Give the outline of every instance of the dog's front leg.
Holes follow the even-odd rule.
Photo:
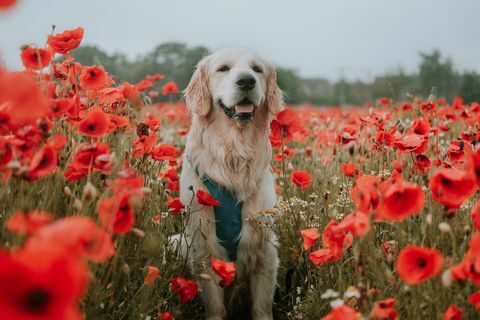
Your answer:
[[[278,265],[278,259],[276,247],[271,243],[269,242],[265,243],[264,254],[265,254],[264,259],[259,259],[257,267],[250,274],[250,287],[252,299],[252,316],[253,320],[270,320],[273,318],[272,313],[272,307],[274,294],[275,290]]]
[[[226,310],[224,304],[224,289],[217,284],[214,278],[208,280],[202,280],[200,284],[202,291],[201,295],[205,305],[206,313],[206,320],[221,320],[225,319],[226,315]],[[213,272],[210,273],[213,274]]]

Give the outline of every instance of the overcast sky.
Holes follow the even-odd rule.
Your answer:
[[[373,80],[373,76],[396,70],[402,65],[406,71],[416,71],[420,59],[419,52],[429,52],[438,47],[443,54],[452,58],[458,70],[470,69],[480,71],[480,0],[247,0],[35,0],[18,0],[19,5],[9,12],[0,14],[0,51],[8,67],[14,69],[20,69],[19,48],[22,44],[34,43],[43,45],[52,24],[57,25],[57,32],[81,26],[85,28],[84,44],[94,44],[109,52],[120,51],[132,57],[150,50],[160,43],[167,41],[180,41],[195,45],[205,45],[213,51],[224,47],[248,47],[279,65],[296,69],[302,76],[338,79],[342,73],[349,79]]]

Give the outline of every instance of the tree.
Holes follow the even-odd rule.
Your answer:
[[[466,103],[476,102],[480,102],[480,74],[473,72],[466,72],[462,77],[459,93]]]
[[[430,94],[432,87],[436,87],[439,95],[451,100],[454,97],[458,87],[458,77],[453,69],[453,64],[450,58],[447,58],[443,61],[441,61],[441,54],[439,50],[434,50],[432,54],[421,53],[422,61],[420,65],[419,79],[420,85],[420,89],[424,96],[428,96]]]

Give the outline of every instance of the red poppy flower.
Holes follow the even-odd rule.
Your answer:
[[[394,145],[399,150],[405,152],[412,152],[416,154],[420,154],[424,153],[428,145],[428,138],[429,137],[415,134],[407,134],[402,137],[395,140]]]
[[[169,82],[164,85],[163,84],[162,91],[162,95],[166,96],[166,95],[170,94],[174,94],[179,92],[179,89],[176,83],[174,82]]]
[[[466,172],[457,169],[443,168],[436,171],[430,179],[429,184],[429,188],[431,191],[433,200],[451,208],[458,208],[462,203],[476,192],[477,186],[474,178]]]
[[[74,49],[79,46],[84,34],[84,29],[80,27],[72,30],[67,30],[62,33],[51,36],[48,37],[48,45],[56,52],[62,54],[68,53],[69,51]]]
[[[57,99],[51,99],[50,102],[50,109],[52,110],[52,114],[54,117],[58,117],[68,113],[69,110],[73,107],[75,103],[75,99],[73,98],[61,98]]]
[[[338,222],[334,220],[330,220],[326,226],[322,235],[322,240],[323,244],[331,250],[333,257],[333,261],[338,260],[342,255],[344,250],[348,248],[352,245],[353,238],[352,234],[345,230],[338,227]]]
[[[169,195],[166,205],[167,208],[169,208],[168,211],[170,214],[175,215],[181,212],[184,208],[183,204],[181,203],[179,198],[174,198],[170,196]]]
[[[153,159],[159,161],[164,161],[164,160],[172,162],[172,161],[176,161],[176,158],[180,152],[177,148],[170,144],[162,144],[160,145],[154,149],[152,156]]]
[[[106,134],[109,128],[109,118],[107,114],[103,112],[99,107],[90,110],[86,117],[78,124],[78,131],[89,137],[95,138],[96,137],[101,137]]]
[[[360,237],[366,234],[370,229],[370,221],[368,215],[359,211],[357,211],[348,215],[344,218],[342,220],[334,229],[339,229],[344,231],[349,232],[356,237]]]
[[[219,201],[209,194],[209,193],[202,190],[198,190],[196,194],[198,203],[207,206],[217,206],[221,203]]]
[[[157,137],[156,133],[152,133],[149,135],[142,135],[141,137],[137,138],[133,141],[133,154],[137,157],[143,156],[146,153],[152,153],[157,143],[157,141],[158,137]]]
[[[412,124],[408,132],[412,134],[421,135],[423,135],[424,136],[429,134],[431,125],[430,122],[429,122],[422,118],[418,118],[420,119],[416,119]]]
[[[321,265],[329,261],[333,261],[333,255],[331,250],[327,248],[322,248],[312,252],[309,254],[309,258],[313,264],[317,265]]]
[[[28,177],[33,180],[43,177],[57,170],[57,160],[56,151],[52,144],[46,144],[44,148],[35,154],[35,155],[32,159],[30,164],[28,173]]]
[[[29,235],[35,232],[52,221],[53,219],[52,215],[48,212],[36,211],[25,212],[21,211],[17,211],[8,219],[6,225],[6,229],[14,233],[25,234]]]
[[[198,283],[193,281],[191,281],[181,276],[177,276],[171,280],[172,291],[175,293],[179,294],[181,302],[185,304],[186,303],[190,301],[197,295],[198,291]]]
[[[442,320],[462,320],[463,316],[462,312],[459,308],[454,305],[450,305],[446,310],[442,318]]]
[[[179,176],[178,171],[172,168],[165,173],[165,177],[170,180],[173,181],[177,181],[179,180]]]
[[[388,186],[386,190],[382,193],[383,197],[383,200],[378,207],[376,219],[382,219],[394,221],[402,221],[413,215],[418,214],[423,208],[425,204],[425,196],[421,187],[412,183],[405,182],[401,179],[398,179],[395,183]]]
[[[160,311],[157,315],[157,317],[161,320],[174,320],[174,319],[173,315],[169,312],[164,312],[160,313]]]
[[[478,291],[474,293],[468,298],[468,303],[472,304],[476,309],[480,309],[480,291]]]
[[[102,89],[109,85],[109,77],[106,71],[101,67],[93,66],[88,67],[83,67],[81,73],[79,77],[80,85],[83,88],[91,90],[97,90]]]
[[[312,181],[312,177],[305,171],[293,171],[290,177],[290,181],[296,184],[297,186],[302,188],[302,192],[304,192],[306,188],[310,185]]]
[[[357,206],[357,210],[368,214],[372,209],[376,209],[380,201],[378,189],[380,181],[378,177],[369,175],[365,175],[357,178],[355,185],[350,191],[350,196],[352,200]]]
[[[47,98],[39,87],[34,75],[28,72],[2,73],[0,69],[0,118],[6,118],[1,120],[10,124],[21,125],[30,124],[35,125],[39,119],[43,118],[50,113],[49,102]]]
[[[135,88],[140,92],[142,92],[153,86],[153,82],[149,80],[145,79],[142,80],[136,84],[135,83]],[[178,89],[177,87],[177,91],[178,93]]]
[[[477,230],[480,230],[480,201],[477,201],[476,203],[471,210],[471,218],[473,222],[474,226]]]
[[[48,49],[37,48],[29,46],[22,48],[21,55],[21,59],[23,64],[26,69],[39,70],[43,69],[51,63],[52,57],[51,51]]]
[[[283,139],[285,142],[291,140],[293,134],[302,129],[301,120],[298,114],[293,110],[289,108],[285,108],[283,111],[277,114],[276,119],[273,120],[270,125],[271,131],[274,137],[278,139]]]
[[[431,165],[431,161],[430,160],[427,156],[423,155],[417,155],[415,159],[414,165],[419,171],[423,173],[427,173],[429,170]]]
[[[127,82],[123,82],[125,83],[122,86],[122,90],[124,97],[124,98],[128,99],[131,105],[136,107],[141,106],[142,102],[140,93],[136,87]]]
[[[356,310],[348,306],[344,305],[336,307],[333,307],[329,314],[322,318],[322,320],[357,320],[361,318],[361,314],[356,311]]]
[[[396,301],[396,299],[390,298],[388,299],[382,300],[376,302],[373,309],[371,313],[371,317],[377,319],[387,319],[392,320],[397,318],[398,314],[394,307],[394,305]]]
[[[399,254],[397,260],[396,270],[401,279],[406,283],[412,285],[421,283],[438,274],[441,270],[443,263],[443,257],[439,251],[430,248],[418,246],[408,246],[403,248]]]
[[[8,254],[0,254],[0,319],[11,319],[22,320],[39,319],[60,320],[64,319],[79,320],[83,319],[77,303],[85,292],[88,277],[88,273],[84,264],[77,259],[71,257],[68,253],[56,247],[54,243],[50,243],[47,247],[39,248],[32,250],[24,249]]]
[[[98,263],[106,260],[114,255],[114,246],[110,235],[96,224],[91,218],[83,216],[69,216],[51,223],[41,228],[32,235],[26,242],[25,247],[34,250],[37,248],[46,247],[50,244],[55,243],[66,250],[69,254],[83,259],[87,259]]]
[[[213,259],[212,259],[210,264],[212,269],[221,279],[219,284],[221,287],[225,287],[230,285],[233,278],[235,276],[236,270],[234,262],[226,262],[220,259],[215,258]]]
[[[9,9],[15,5],[16,5],[17,1],[18,0],[0,0],[0,10],[2,10]]]
[[[336,141],[338,143],[347,144],[351,142],[356,140],[355,136],[358,131],[358,127],[353,125],[347,125],[338,133]]]
[[[317,241],[320,237],[320,234],[317,228],[311,228],[309,229],[301,230],[300,233],[303,239],[304,243],[304,250],[309,250]]]
[[[126,233],[131,229],[135,222],[134,212],[129,202],[129,196],[125,196],[120,199],[116,197],[105,199],[99,202],[98,212],[100,219],[102,223],[108,230],[118,234],[122,234]]]
[[[341,167],[343,174],[347,177],[353,177],[357,176],[360,172],[360,169],[358,165],[349,163],[350,164],[342,164]]]
[[[175,192],[179,192],[179,181],[168,181],[167,184],[166,188],[170,191]]]
[[[152,266],[148,266],[148,271],[144,281],[145,284],[148,285],[154,282],[157,277],[159,273],[159,269],[156,267]]]

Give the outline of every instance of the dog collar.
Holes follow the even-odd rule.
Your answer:
[[[214,211],[216,223],[216,234],[221,244],[226,250],[231,261],[237,261],[237,252],[242,224],[242,212],[243,202],[238,200],[238,199],[233,192],[218,184],[206,175],[200,176],[198,167],[193,165],[188,156],[185,157],[190,165],[194,170],[196,174],[208,190],[211,195],[221,203],[214,207]]]

